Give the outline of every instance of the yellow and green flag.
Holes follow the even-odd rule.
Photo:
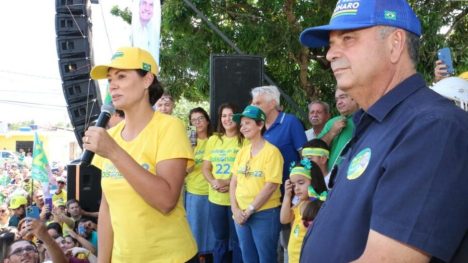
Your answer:
[[[42,183],[42,184],[46,183],[47,185],[49,182],[49,163],[45,152],[42,143],[39,138],[37,131],[34,136],[33,156],[32,167],[31,173],[32,179],[36,180]]]

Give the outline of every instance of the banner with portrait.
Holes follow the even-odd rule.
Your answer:
[[[131,46],[143,48],[151,53],[159,66],[160,33],[161,29],[161,0],[133,0],[131,30],[130,40]]]

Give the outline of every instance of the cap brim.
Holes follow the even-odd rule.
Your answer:
[[[93,67],[90,73],[91,78],[95,80],[99,79],[103,79],[107,78],[108,69],[111,67],[108,65],[100,65],[98,66]]]
[[[243,116],[242,114],[235,114],[232,116],[232,120],[238,124],[239,124],[241,119]]]
[[[357,24],[345,25],[339,24],[337,25],[326,25],[315,27],[311,27],[306,29],[301,33],[300,38],[300,42],[307,47],[316,48],[327,46],[329,45],[329,35],[330,31],[341,30],[348,30],[364,28],[372,26],[368,24]]]
[[[128,70],[139,69],[136,67],[129,66],[121,63],[117,63],[113,65],[112,64],[102,65],[100,65],[93,67],[90,73],[91,78],[95,80],[102,79],[106,79],[108,74],[109,69],[112,68],[120,69],[124,70]],[[151,73],[155,74],[152,72],[151,72]]]

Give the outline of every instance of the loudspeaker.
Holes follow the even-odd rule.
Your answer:
[[[97,119],[100,113],[100,105],[97,100],[89,100],[68,105],[67,107],[70,119],[74,127],[81,125],[86,125]]]
[[[216,127],[218,118],[217,114],[218,108],[221,104],[228,102],[235,104],[239,107],[239,110],[241,110],[250,103],[251,99],[250,92],[252,88],[264,85],[263,84],[263,58],[259,56],[235,55],[211,55],[210,60],[210,117],[214,127]]]
[[[79,80],[65,81],[63,82],[62,86],[65,98],[68,105],[79,102],[94,100],[94,99],[101,98],[100,90],[98,89],[95,81],[90,79],[77,79]]]
[[[76,199],[79,203],[82,208],[87,211],[94,212],[99,211],[99,207],[101,199],[102,192],[101,187],[101,170],[96,167],[91,165],[87,166],[74,163],[70,163],[72,164],[67,165],[67,200]]]
[[[89,58],[71,58],[67,59],[59,59],[59,68],[61,76],[64,81],[68,80],[85,79],[90,79],[91,62]]]
[[[80,15],[87,14],[87,0],[56,0],[56,11],[57,13],[70,14]]]
[[[57,36],[57,49],[58,55],[60,59],[73,58],[85,58],[90,57],[90,42],[87,36],[70,36],[72,37],[64,36]]]
[[[88,17],[85,15],[80,15],[60,14],[56,14],[56,30],[57,36],[88,36],[88,32],[89,26]]]

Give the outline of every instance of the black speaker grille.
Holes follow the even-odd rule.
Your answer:
[[[88,36],[88,17],[85,15],[78,15],[60,14],[56,14],[56,32],[58,36]]]
[[[96,167],[91,165],[87,166],[76,164],[68,164],[67,167],[67,199],[77,199],[82,209],[89,211],[94,212],[98,211],[101,199],[102,192],[101,187],[101,171]]]
[[[233,55],[211,55],[210,74],[210,112],[212,121],[215,126],[217,125],[217,111],[219,106],[224,103],[229,102],[236,104],[241,111],[251,100],[250,92],[252,88],[264,85],[263,84],[263,58],[259,56]]]

